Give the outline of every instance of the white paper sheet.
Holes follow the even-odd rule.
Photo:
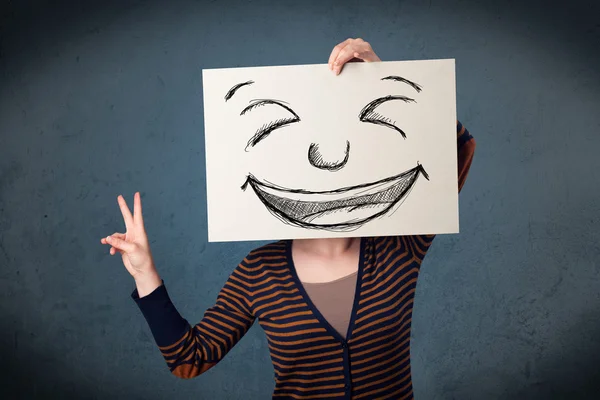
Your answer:
[[[347,64],[337,77],[325,65],[312,65],[211,69],[203,69],[208,219],[208,241],[276,240],[280,239],[456,233],[458,229],[455,63],[453,59]]]

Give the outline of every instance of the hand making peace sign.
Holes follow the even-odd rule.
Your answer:
[[[155,268],[148,240],[144,226],[142,214],[141,196],[138,191],[134,197],[134,213],[132,215],[123,196],[118,196],[118,203],[125,222],[126,233],[115,233],[105,238],[101,238],[101,243],[111,245],[110,254],[114,255],[118,252],[121,254],[123,262],[127,270],[135,280],[138,287],[139,296],[142,297],[152,291],[162,283]]]

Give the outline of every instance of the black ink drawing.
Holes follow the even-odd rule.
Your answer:
[[[404,131],[395,125],[395,121],[391,121],[389,118],[385,117],[374,111],[378,106],[388,101],[396,100],[400,100],[406,102],[415,102],[415,100],[404,96],[394,96],[390,95],[373,100],[364,107],[359,114],[360,121],[388,127],[393,129],[400,133],[402,137],[406,139],[406,135]]]
[[[371,221],[389,213],[403,202],[411,191],[420,175],[429,180],[429,176],[422,165],[417,162],[417,166],[394,176],[367,183],[325,191],[311,191],[304,189],[294,189],[259,180],[250,173],[241,188],[244,192],[249,185],[270,213],[286,224],[309,229],[317,229],[333,231],[351,231]],[[272,99],[253,100],[239,115],[242,116],[258,107],[269,105],[276,105],[290,112],[291,117],[278,119],[265,124],[257,130],[247,143],[246,150],[256,145],[276,129],[302,121],[297,113],[285,102]],[[371,101],[358,113],[359,121],[390,128],[399,133],[405,140],[408,136],[394,121],[376,112],[377,107],[386,102],[398,100],[407,103],[417,103],[414,99],[401,95],[388,95]],[[326,160],[316,143],[311,143],[308,149],[308,161],[310,165],[321,170],[332,172],[340,171],[349,161],[350,142],[346,140],[346,147],[343,158],[334,161]],[[423,89],[420,85],[399,76],[388,76],[381,79],[407,84],[419,93]],[[240,87],[253,84],[254,80],[235,85],[226,93],[225,100],[229,100]]]
[[[393,81],[405,83],[409,85],[414,88],[417,92],[421,92],[422,88],[421,86],[411,81],[399,76],[388,76],[381,79],[382,80],[391,80]]]
[[[430,179],[423,167],[419,165],[401,174],[370,183],[326,191],[310,191],[302,189],[291,189],[264,182],[260,182],[252,175],[248,176],[242,188],[244,191],[249,185],[269,212],[283,222],[299,227],[337,231],[350,231],[356,229],[366,223],[386,214],[406,198],[421,173],[426,179]],[[324,218],[333,214],[344,214],[349,217],[334,223],[314,223],[316,219]],[[374,209],[373,213],[360,217],[352,217],[352,213],[363,209]]]
[[[244,86],[250,85],[254,83],[254,81],[248,81],[246,82],[245,82],[237,84],[230,89],[226,94],[225,96],[225,100],[226,102],[230,99],[231,99],[234,94],[235,94],[237,90]]]
[[[273,131],[292,123],[300,122],[300,118],[285,102],[269,99],[259,99],[257,100],[252,100],[250,105],[243,109],[239,116],[241,116],[258,107],[271,104],[279,106],[290,112],[294,116],[289,118],[284,118],[264,124],[249,140],[246,147],[247,152],[248,148],[254,146],[259,142],[264,139]]]
[[[349,141],[346,141],[346,148],[344,157],[342,160],[332,161],[328,161],[324,160],[323,156],[319,150],[319,145],[315,143],[311,143],[309,147],[308,154],[308,159],[310,164],[315,167],[319,169],[326,170],[333,172],[337,171],[344,167],[348,161],[349,157],[350,145]]]

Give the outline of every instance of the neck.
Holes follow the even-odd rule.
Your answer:
[[[304,251],[316,254],[321,256],[332,257],[345,253],[355,246],[360,239],[358,238],[327,238],[323,239],[294,239],[294,245],[301,248]]]

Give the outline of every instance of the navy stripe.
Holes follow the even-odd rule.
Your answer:
[[[352,312],[346,336],[341,335],[325,319],[308,295],[300,281],[292,259],[292,241],[282,241],[265,245],[251,252],[232,273],[219,295],[215,306],[208,309],[203,319],[190,331],[190,325],[179,315],[163,286],[141,300],[133,295],[145,317],[173,375],[187,378],[199,375],[218,362],[231,350],[257,319],[267,337],[275,372],[274,397],[280,399],[301,399],[307,397],[325,399],[378,398],[413,399],[410,365],[410,337],[414,298],[420,266],[435,235],[407,237],[361,237],[360,258]],[[473,146],[464,146],[473,136],[457,121],[457,144],[460,163],[471,159]],[[470,164],[458,165],[463,174]]]
[[[459,150],[461,149],[463,145],[473,138],[467,130],[465,130],[465,131],[463,134],[458,140],[457,146]]]

